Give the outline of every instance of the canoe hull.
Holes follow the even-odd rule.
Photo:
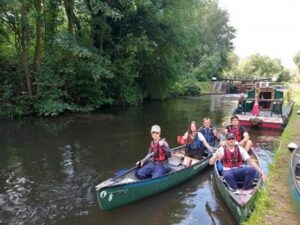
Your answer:
[[[250,215],[253,210],[255,201],[257,196],[258,192],[255,192],[251,199],[247,202],[247,204],[242,206],[232,199],[231,195],[226,191],[224,189],[224,185],[222,181],[220,179],[216,178],[216,175],[214,175],[217,188],[223,200],[233,216],[237,223],[240,224],[244,222]]]
[[[241,201],[237,201],[238,197],[233,198],[233,194],[225,184],[222,180],[221,177],[218,172],[217,167],[215,164],[214,173],[214,177],[217,189],[226,205],[231,213],[238,224],[245,222],[252,212],[255,205],[255,201],[257,197],[259,188],[261,187],[262,183],[261,179],[260,177],[258,181],[256,187],[254,187],[254,190],[250,198],[249,196],[247,200],[244,204],[241,204]],[[258,162],[259,162],[257,157],[255,153],[254,155],[256,156]]]
[[[104,187],[98,190],[96,189],[97,200],[99,205],[102,210],[110,210],[139,200],[158,193],[164,191],[173,187],[190,179],[196,175],[200,173],[209,167],[208,160],[209,162],[209,156],[206,159],[195,164],[191,166],[170,174],[158,178],[136,181],[138,182],[129,183],[113,186]]]
[[[248,126],[260,128],[274,129],[283,130],[286,125],[286,120],[285,120],[281,118],[263,117],[250,116],[244,115],[238,115],[240,114],[236,115],[239,117],[240,124],[243,126]],[[260,122],[255,124],[254,125],[252,121],[254,119],[260,120]]]
[[[300,148],[298,148],[294,150],[294,151],[291,158],[291,162],[289,172],[288,180],[289,184],[290,192],[296,212],[300,220],[300,185],[297,184],[300,184],[300,179],[297,183],[296,175],[295,170],[296,172],[296,165],[297,163],[300,159]]]

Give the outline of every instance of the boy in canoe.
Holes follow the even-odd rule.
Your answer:
[[[241,126],[239,122],[239,117],[237,116],[232,116],[231,119],[231,124],[226,127],[228,133],[232,133],[235,135],[237,143],[238,141],[239,143],[239,145],[243,147],[246,151],[249,151],[252,146],[252,142],[250,139],[249,133],[247,132],[245,127]]]
[[[169,146],[165,139],[161,139],[160,134],[161,136],[161,128],[157,125],[153,125],[150,132],[151,132],[152,140],[150,144],[149,151],[146,157],[142,160],[137,162],[136,164],[140,166],[141,168],[137,170],[136,175],[139,179],[157,178],[158,177],[165,175],[169,170],[168,163],[168,159],[171,155],[170,151]]]
[[[256,176],[257,171],[262,177],[262,180],[265,182],[266,178],[262,170],[250,156],[246,150],[242,147],[236,144],[236,138],[235,134],[231,133],[227,133],[226,138],[225,145],[219,148],[216,152],[212,157],[209,162],[211,165],[215,164],[217,160],[221,161],[223,165],[223,169],[222,173],[225,180],[228,184],[234,191],[238,191],[237,181],[243,181],[243,185],[242,190],[252,192],[252,183]],[[251,166],[243,166],[245,160]]]
[[[203,125],[199,130],[200,134],[201,132],[205,138],[207,142],[210,146],[215,147],[218,141],[218,136],[216,128],[211,124],[211,119],[209,117],[205,117],[204,119],[203,117]],[[205,146],[204,148],[206,150],[207,150]]]

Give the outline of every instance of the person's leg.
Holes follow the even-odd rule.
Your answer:
[[[223,176],[225,180],[232,189],[237,190],[238,188],[237,184],[236,183],[235,175],[233,174],[237,173],[234,171],[238,169],[231,169],[229,170],[223,170]]]
[[[242,168],[243,172],[244,181],[243,188],[241,189],[246,190],[252,189],[253,184],[253,180],[255,179],[257,172],[253,167],[247,166]]]
[[[156,178],[162,176],[166,174],[167,170],[164,166],[159,164],[155,164],[152,174],[152,178]]]
[[[152,162],[148,162],[148,163],[138,170],[137,169],[136,176],[140,179],[144,179],[151,178],[151,175],[155,167],[155,164]]]
[[[182,164],[187,167],[189,167],[191,165],[192,159],[189,157],[184,157],[183,163]]]
[[[191,158],[200,160],[202,159],[203,151],[203,150],[198,149],[196,150],[192,150],[191,152],[191,150],[185,153],[185,155]]]

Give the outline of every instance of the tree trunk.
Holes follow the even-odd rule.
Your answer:
[[[48,53],[50,55],[53,48],[53,43],[56,32],[56,30],[58,22],[57,22],[60,9],[59,8],[60,0],[55,0],[47,1],[43,0],[44,10],[44,14],[45,28],[44,33],[45,37],[44,38],[44,48],[46,52],[46,57]]]
[[[28,34],[28,26],[29,28],[28,19],[28,6],[26,2],[27,1],[22,1],[21,10],[21,19],[20,36],[19,34],[20,40],[20,47],[21,65],[22,65],[25,76],[27,88],[28,93],[31,98],[33,97],[32,86],[31,77],[28,60],[27,53],[28,55],[27,47],[26,42],[27,44]]]
[[[68,31],[73,37],[74,33],[75,18],[74,11],[74,0],[64,0],[64,5],[67,16],[68,22]]]
[[[42,19],[42,15],[41,11],[42,9],[41,0],[35,0],[35,5],[37,14],[36,21],[36,39],[35,48],[34,63],[34,67],[36,70],[39,66],[41,61],[41,49],[42,51],[41,44],[41,35]]]

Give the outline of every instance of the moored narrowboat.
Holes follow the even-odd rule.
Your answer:
[[[245,98],[241,97],[239,104],[239,108],[233,113],[238,116],[240,121],[240,124],[244,126],[249,126],[261,128],[265,128],[282,130],[286,126],[289,117],[292,111],[294,103],[291,99],[289,91],[287,89],[275,86],[271,86],[268,82],[257,82],[253,90],[248,91]]]

